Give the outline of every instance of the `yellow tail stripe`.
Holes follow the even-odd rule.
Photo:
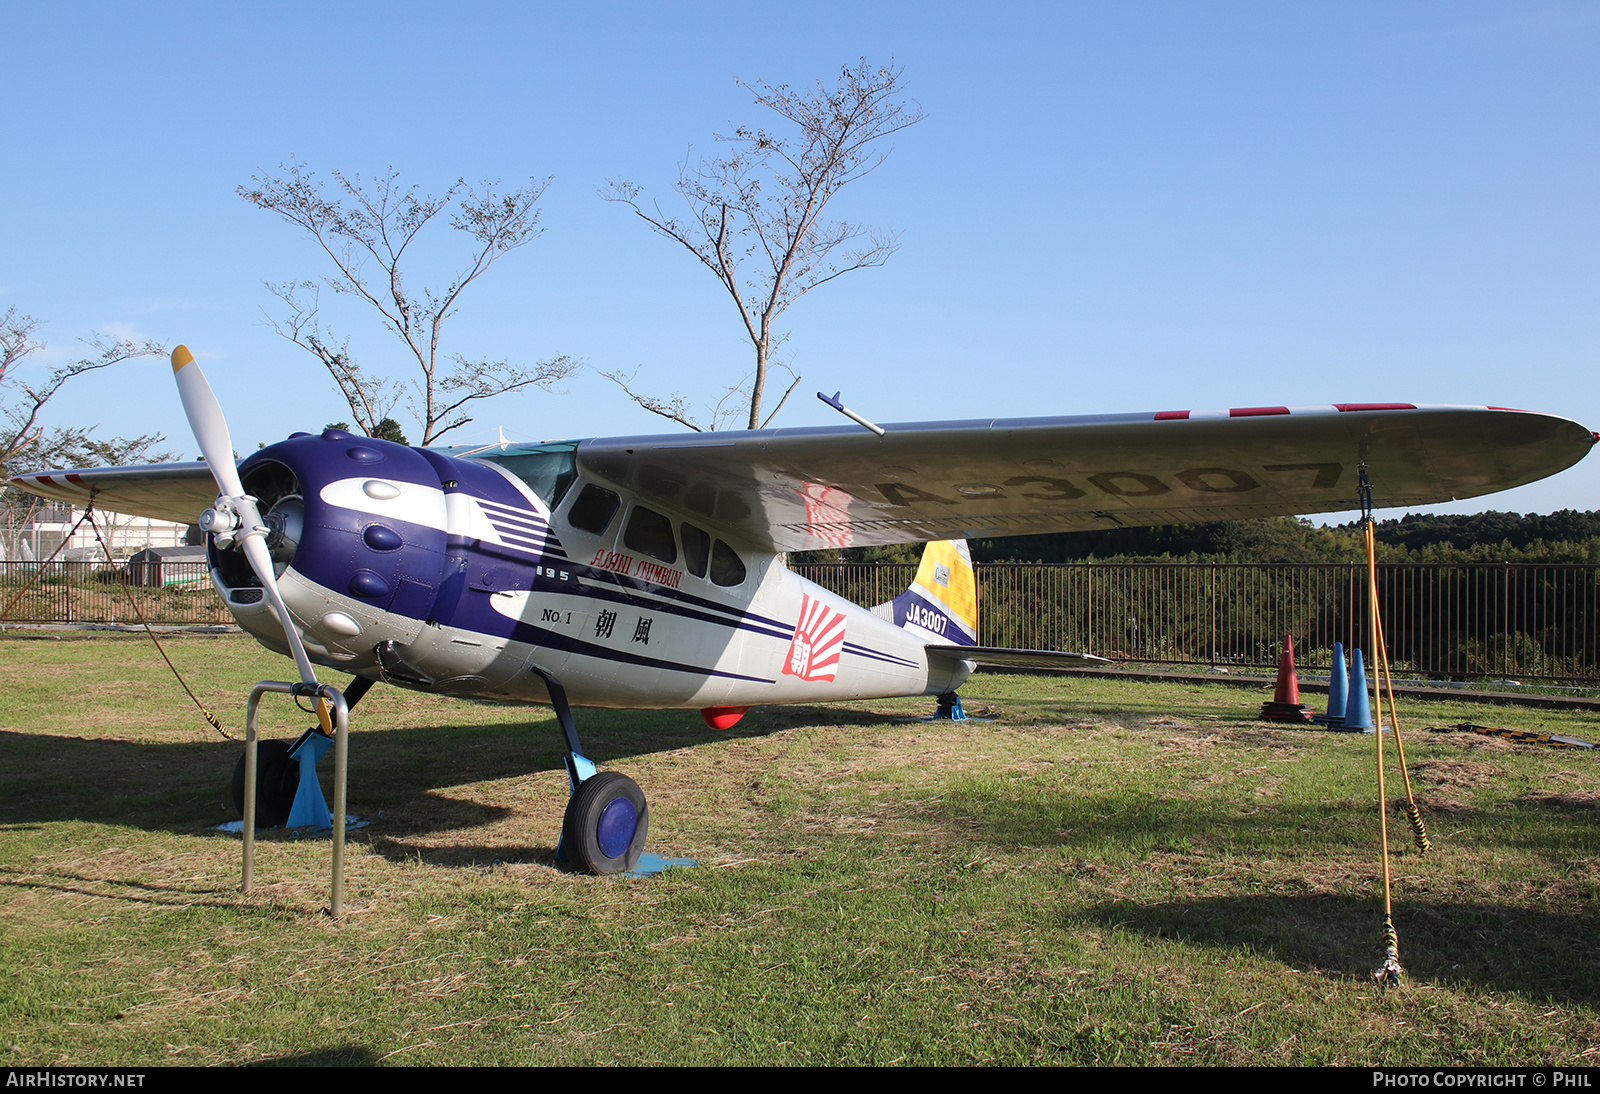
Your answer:
[[[975,575],[965,541],[934,541],[926,545],[915,581],[918,592],[937,601],[971,633],[977,634],[977,592]],[[939,577],[947,577],[942,583]]]

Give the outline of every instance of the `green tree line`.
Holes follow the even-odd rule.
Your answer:
[[[1360,561],[1364,558],[1359,523],[1322,527],[1304,519],[1284,517],[972,540],[970,546],[975,562],[1236,562],[1331,563]],[[1600,564],[1600,511],[1563,510],[1546,515],[1490,512],[1468,515],[1413,514],[1376,523],[1379,562],[1473,563],[1482,562]],[[919,544],[798,553],[796,562],[914,562],[921,556]]]

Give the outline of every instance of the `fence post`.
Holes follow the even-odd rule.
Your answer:
[[[1093,559],[1085,562],[1085,581],[1087,609],[1086,614],[1086,632],[1085,651],[1093,653],[1094,649],[1094,602]]]
[[[1207,577],[1208,585],[1208,664],[1215,666],[1217,659],[1218,637],[1218,611],[1217,566],[1214,562],[1209,565]]]
[[[1509,560],[1502,563],[1502,620],[1500,629],[1502,634],[1502,668],[1501,679],[1507,679],[1511,675],[1509,666],[1510,660],[1511,636],[1510,585],[1511,572]]]

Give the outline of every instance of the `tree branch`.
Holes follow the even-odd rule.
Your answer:
[[[674,394],[668,401],[640,394],[631,387],[632,382],[637,373],[637,369],[634,374],[625,376],[620,372],[599,372],[600,375],[616,384],[632,399],[643,408],[653,413],[679,423],[696,432],[704,432],[703,428],[688,416],[686,399],[682,395]]]
[[[550,180],[529,179],[525,186],[507,191],[492,182],[470,189],[459,179],[440,196],[420,195],[415,187],[402,189],[394,169],[366,183],[358,176],[333,172],[334,187],[327,191],[299,162],[291,160],[278,177],[255,177],[252,187],[238,187],[242,199],[277,215],[314,241],[333,263],[337,274],[322,282],[336,292],[355,296],[377,312],[382,324],[403,343],[416,365],[409,386],[417,398],[411,405],[421,425],[423,446],[469,419],[459,417],[446,423],[467,400],[488,398],[529,386],[550,387],[577,367],[565,357],[524,370],[504,362],[482,362],[462,372],[462,357],[448,377],[440,374],[445,324],[454,316],[465,291],[501,257],[540,235],[537,204]],[[369,434],[400,400],[396,378],[363,373],[349,356],[347,339],[334,338],[317,319],[316,304],[293,300],[293,289],[316,289],[306,282],[288,288],[268,286],[290,309],[287,320],[273,324],[279,333],[319,356]],[[405,259],[417,236],[448,208],[450,227],[474,241],[465,266],[442,290],[408,291]],[[439,396],[449,390],[468,390],[469,394],[452,402]],[[376,264],[382,275],[368,277],[366,263]]]
[[[812,290],[850,271],[882,265],[899,246],[896,238],[856,224],[823,220],[826,205],[843,187],[881,167],[890,151],[877,142],[924,119],[916,102],[900,97],[901,69],[870,66],[863,58],[856,66],[843,68],[835,86],[800,92],[783,85],[739,82],[762,105],[799,129],[796,137],[784,137],[760,128],[739,127],[715,140],[732,148],[728,154],[681,163],[676,188],[690,212],[683,222],[664,215],[657,204],[653,216],[640,205],[640,187],[616,180],[600,193],[608,200],[627,205],[658,233],[677,242],[715,275],[734,302],[755,354],[755,368],[749,379],[749,428],[766,427],[790,392],[764,420],[760,417],[770,353],[779,340],[773,328],[789,306]],[[667,401],[639,395],[618,379],[619,386],[644,407],[688,426],[681,395]],[[848,245],[865,235],[871,244],[855,249]]]

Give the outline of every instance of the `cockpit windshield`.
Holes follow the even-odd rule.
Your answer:
[[[579,441],[563,441],[538,444],[511,445],[502,451],[497,448],[472,454],[471,459],[495,463],[522,480],[553,511],[576,479],[575,452]]]

